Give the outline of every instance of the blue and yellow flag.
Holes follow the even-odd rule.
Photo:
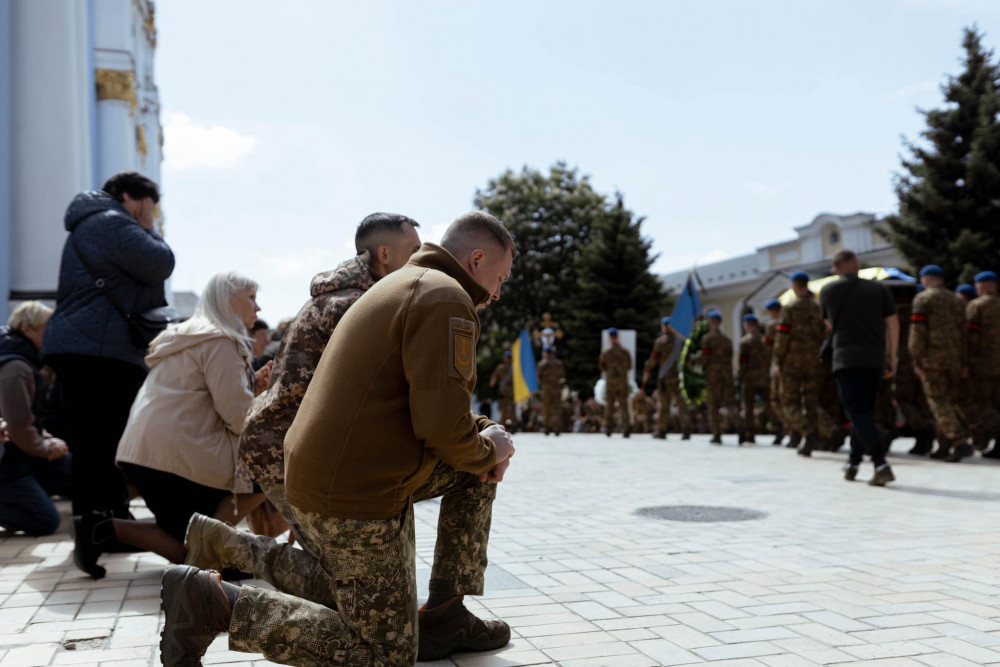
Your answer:
[[[539,391],[536,365],[529,334],[527,328],[524,328],[517,339],[513,344],[511,349],[513,365],[514,400],[517,404],[529,398],[533,394]]]

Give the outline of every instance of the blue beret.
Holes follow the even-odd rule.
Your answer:
[[[554,352],[554,348],[550,346],[546,346],[542,349],[544,353],[552,353]]]
[[[723,318],[721,314],[716,310],[711,310],[708,314],[708,318],[711,319],[716,319],[721,321]]]
[[[758,323],[759,321],[756,315],[752,314],[753,313],[748,313],[743,316],[743,322],[751,322]]]
[[[917,284],[915,288],[915,293],[919,293],[923,291],[925,289],[923,285],[921,284]]]
[[[800,281],[809,282],[809,274],[804,271],[796,271],[790,275],[790,280],[794,282],[802,282]]]
[[[1000,279],[996,273],[992,271],[983,271],[975,276],[974,282],[978,283],[983,282],[1000,282]]]
[[[777,299],[772,299],[765,304],[765,309],[768,310],[779,309],[782,307],[780,301]]]
[[[512,352],[509,350],[505,350],[503,354],[503,355],[505,358],[510,357],[512,357]]]
[[[919,277],[932,276],[936,276],[943,277],[944,273],[943,269],[937,265],[927,265],[922,268],[919,273]]]
[[[967,284],[961,284],[956,289],[956,293],[965,296],[969,298],[975,298],[977,295],[975,288],[971,285]]]
[[[663,317],[661,321],[662,326],[663,325],[668,325],[672,322],[670,317]]]
[[[611,327],[612,328],[608,328],[607,332],[609,336],[617,336],[619,332],[618,332],[617,328]]]

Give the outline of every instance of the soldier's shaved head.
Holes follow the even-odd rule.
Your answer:
[[[420,245],[419,237],[415,230],[420,226],[418,222],[404,215],[379,212],[365,217],[356,229],[355,244],[358,254],[368,251],[372,270],[378,276],[383,276],[403,266]]]
[[[441,245],[453,255],[460,258],[477,249],[482,249],[488,253],[492,250],[508,251],[512,257],[516,257],[516,249],[513,238],[500,220],[491,214],[480,211],[474,211],[461,216],[449,225],[442,238]]]

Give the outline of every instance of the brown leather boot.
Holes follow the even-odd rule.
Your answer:
[[[488,651],[503,647],[510,641],[510,626],[503,621],[495,620],[483,621],[471,613],[464,605],[462,596],[456,596],[430,610],[420,609],[419,620],[418,660],[423,661],[431,661],[444,659],[456,651]]]
[[[201,665],[201,659],[217,635],[228,630],[232,613],[231,606],[222,586],[220,573],[215,571],[202,571],[187,565],[169,567],[164,573],[161,585],[161,608],[165,614],[165,625],[161,634],[160,651],[161,664],[169,666]]]

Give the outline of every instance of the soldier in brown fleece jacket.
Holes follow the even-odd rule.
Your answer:
[[[452,223],[439,246],[426,244],[404,268],[379,281],[347,312],[332,335],[286,439],[286,494],[301,528],[320,548],[322,566],[331,573],[336,608],[253,587],[223,587],[217,576],[185,566],[172,567],[164,575],[163,596],[167,619],[161,646],[165,664],[202,656],[216,633],[229,630],[231,650],[263,653],[269,660],[290,664],[412,664],[419,657],[424,660],[442,659],[455,650],[492,650],[508,643],[511,631],[505,622],[479,620],[462,605],[463,594],[482,595],[492,503],[514,450],[508,434],[499,426],[470,412],[471,395],[476,383],[476,346],[481,328],[476,311],[499,297],[502,284],[509,276],[515,253],[513,240],[500,221],[485,213],[470,213]],[[413,501],[442,495],[438,536],[427,604],[417,613]]]

